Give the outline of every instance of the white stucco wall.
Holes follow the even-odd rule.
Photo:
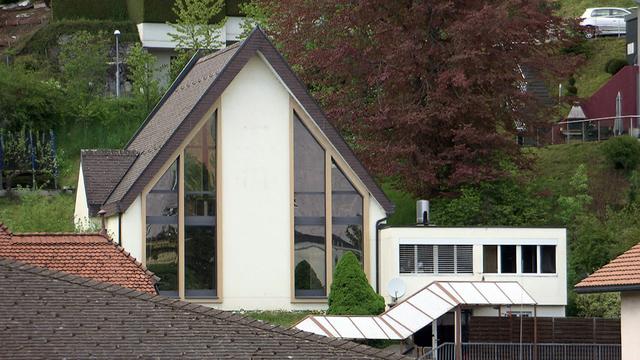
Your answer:
[[[83,174],[82,166],[80,166],[77,189],[76,190],[76,195],[74,213],[74,222],[76,229],[81,230],[90,230],[94,227],[99,226],[99,221],[96,219],[91,219],[89,216],[89,211]]]
[[[222,165],[222,187],[221,191],[222,211],[222,290],[223,302],[220,307],[227,309],[277,309],[292,308],[290,301],[291,288],[290,283],[290,203],[289,94],[259,57],[254,56],[221,95],[221,148],[219,152]]]
[[[640,334],[640,291],[636,291],[632,292],[621,292],[621,333],[622,355],[622,360],[636,360],[640,355],[640,341],[638,341]]]
[[[538,311],[539,316],[564,316],[567,302],[566,277],[566,229],[520,228],[457,228],[435,227],[392,227],[381,230],[381,291],[388,303],[390,299],[385,289],[390,280],[396,277],[402,278],[407,287],[407,296],[414,293],[435,280],[448,281],[518,281],[539,304]],[[445,275],[423,274],[399,274],[399,247],[399,243],[434,244],[438,245],[473,244],[473,274],[449,274]],[[483,274],[482,245],[497,245],[495,244],[516,245],[556,245],[556,274]],[[497,310],[478,309],[478,315],[497,316]],[[520,311],[520,307],[511,309],[511,311]]]
[[[142,261],[142,240],[143,235],[142,224],[142,204],[141,197],[139,194],[134,201],[124,213],[122,213],[121,218],[116,214],[107,218],[106,225],[107,231],[112,240],[116,242],[121,241],[121,246],[131,253],[131,255],[140,261]],[[118,234],[121,228],[122,233]],[[119,227],[119,219],[121,223]]]
[[[370,245],[369,246],[371,256],[369,258],[369,264],[370,274],[369,281],[371,285],[375,291],[377,278],[376,277],[376,260],[377,262],[376,253],[376,222],[381,219],[385,218],[387,216],[385,211],[383,208],[373,197],[369,196],[369,241]],[[384,284],[380,284],[380,289],[382,289]]]

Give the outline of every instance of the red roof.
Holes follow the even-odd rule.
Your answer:
[[[639,243],[604,266],[583,280],[575,286],[576,290],[580,292],[613,291],[619,291],[635,287],[640,286],[640,243]]]
[[[156,294],[155,284],[157,277],[121,247],[116,244],[107,237],[100,234],[52,233],[32,233],[12,234],[4,225],[0,224],[0,257],[11,258],[29,264],[90,278],[102,282],[107,282],[143,292]]]
[[[622,98],[622,104],[621,115],[636,115],[636,101],[637,87],[636,78],[638,70],[635,66],[629,65],[624,67],[615,74],[588,99],[582,103],[582,107],[587,118],[594,119],[592,118],[615,117],[616,113],[616,98],[619,91]],[[627,127],[629,121],[623,121],[623,126]],[[613,118],[611,122],[613,125]]]

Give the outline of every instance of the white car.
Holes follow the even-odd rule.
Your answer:
[[[625,16],[632,13],[628,10],[623,8],[609,7],[601,7],[597,8],[587,8],[581,17],[581,25],[587,28],[586,36],[589,38],[595,35],[617,35],[626,34]]]

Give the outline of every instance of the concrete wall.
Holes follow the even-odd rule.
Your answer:
[[[640,341],[638,341],[640,334],[640,291],[636,291],[632,292],[621,292],[621,333],[622,355],[622,360],[636,360],[640,355]]]
[[[566,277],[566,229],[516,228],[456,228],[434,227],[392,227],[381,230],[381,291],[388,302],[392,301],[386,292],[386,286],[392,278],[400,277],[407,286],[407,296],[414,293],[435,280],[448,281],[518,281],[539,304],[538,310],[539,316],[564,316],[567,302]],[[448,274],[444,275],[428,274],[399,274],[399,244],[461,244],[473,244],[473,274]],[[556,245],[556,274],[493,274],[483,273],[482,245]],[[477,315],[497,315],[497,310],[487,309],[478,309]],[[520,307],[511,309],[511,311],[520,311]]]

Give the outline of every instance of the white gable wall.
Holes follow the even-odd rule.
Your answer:
[[[74,212],[74,225],[77,230],[90,230],[100,225],[98,220],[90,218],[89,213],[88,201],[86,194],[86,189],[84,181],[82,166],[80,166],[78,180],[78,184],[76,192],[76,196]]]
[[[219,197],[222,202],[222,253],[219,257],[222,262],[222,309],[289,309],[295,307],[290,303],[291,289],[290,279],[291,255],[290,247],[291,229],[290,200],[289,94],[259,57],[255,55],[239,73],[221,96],[221,125],[219,159],[222,163],[222,188],[219,192]]]

